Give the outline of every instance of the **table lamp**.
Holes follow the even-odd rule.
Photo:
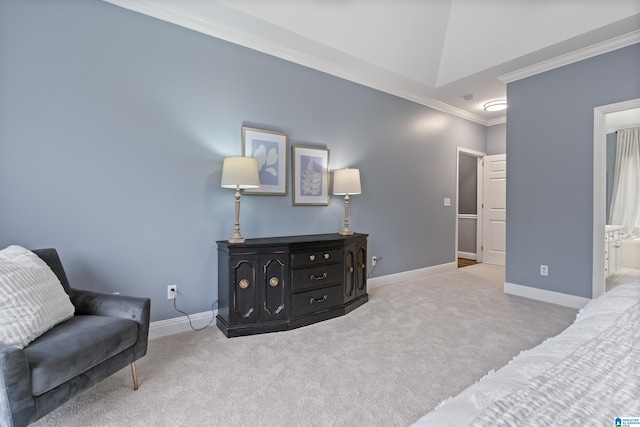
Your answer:
[[[244,243],[245,239],[241,236],[240,231],[239,215],[240,209],[240,189],[252,188],[256,188],[260,186],[257,159],[250,157],[229,157],[224,159],[223,164],[221,183],[221,187],[226,188],[236,188],[235,199],[235,218],[234,233],[232,237],[228,239],[228,243]]]
[[[334,171],[333,188],[333,195],[345,195],[345,211],[344,228],[338,233],[342,235],[353,235],[353,231],[349,229],[348,211],[349,207],[349,196],[353,194],[361,194],[361,186],[359,169],[351,169],[348,168],[344,169]]]

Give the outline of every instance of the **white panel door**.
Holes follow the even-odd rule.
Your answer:
[[[483,219],[483,262],[486,263],[505,266],[506,228],[506,154],[486,156],[484,160],[484,196]]]

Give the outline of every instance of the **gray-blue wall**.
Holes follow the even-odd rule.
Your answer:
[[[487,143],[486,154],[489,155],[506,154],[506,143],[507,139],[506,134],[506,123],[486,127],[487,139]]]
[[[601,258],[593,261],[593,157],[594,107],[640,98],[640,43],[508,84],[507,143],[508,162],[507,189],[506,282],[590,298],[592,294],[592,262],[602,262]],[[545,277],[539,275],[539,264],[549,265],[549,276]]]
[[[179,316],[166,299],[166,284],[179,284],[179,306],[189,312],[205,312],[217,298],[216,240],[229,238],[233,230],[233,190],[219,188],[222,158],[241,154],[241,127],[245,125],[287,132],[291,143],[329,147],[331,168],[357,167],[361,170],[363,194],[351,197],[350,228],[370,235],[369,254],[382,256],[375,275],[384,275],[456,261],[454,252],[456,145],[483,152],[486,147],[486,127],[417,104],[99,1],[0,0],[0,247],[16,243],[29,248],[57,247],[73,286],[102,291],[152,297],[152,321]],[[336,232],[341,228],[344,211],[343,198],[331,197],[330,207],[292,207],[290,196],[243,196],[241,217],[242,235],[252,237]],[[452,207],[443,207],[443,198],[452,198]]]

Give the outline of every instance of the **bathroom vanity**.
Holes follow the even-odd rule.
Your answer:
[[[606,277],[616,272],[622,265],[622,248],[623,226],[617,225],[605,225],[605,246],[604,244],[605,251],[604,261],[605,277]]]

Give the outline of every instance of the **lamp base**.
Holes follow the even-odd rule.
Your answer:
[[[346,227],[338,233],[341,235],[353,235],[354,233],[353,231]]]
[[[240,231],[239,215],[240,211],[240,190],[239,186],[236,186],[235,201],[235,216],[234,233],[232,237],[228,239],[228,243],[244,243],[246,239],[241,236]]]

